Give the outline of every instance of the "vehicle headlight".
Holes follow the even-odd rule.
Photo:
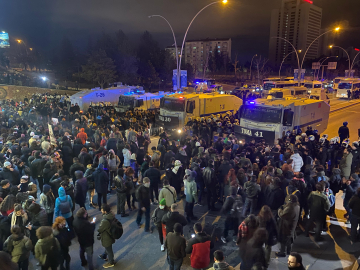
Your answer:
[[[183,130],[179,129],[177,131],[179,134],[183,132],[181,131]]]

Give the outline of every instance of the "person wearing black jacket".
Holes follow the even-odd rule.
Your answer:
[[[154,202],[156,203],[159,196],[159,189],[158,189],[161,178],[161,174],[159,169],[155,168],[154,165],[155,165],[153,161],[150,161],[149,165],[149,169],[147,169],[143,175],[143,177],[148,177],[150,180],[150,188],[149,186],[150,192],[150,198],[152,203],[154,204]],[[155,193],[155,200],[154,197],[154,191]]]
[[[208,162],[208,166],[204,169],[202,173],[203,179],[207,192],[207,198],[208,210],[215,211],[216,191],[216,176],[214,168],[213,170],[214,165],[214,161],[213,160],[209,160]]]
[[[95,189],[98,194],[98,205],[100,212],[101,210],[101,199],[102,199],[104,204],[107,204],[107,192],[109,180],[107,173],[104,171],[102,162],[100,163],[97,168],[93,173],[93,177],[95,185]]]
[[[49,162],[47,162],[44,167],[43,174],[43,180],[44,184],[49,184],[51,179],[56,172],[55,166],[50,166],[53,165]]]
[[[347,127],[348,123],[349,122],[343,122],[343,126],[340,127],[338,131],[338,134],[340,138],[340,144],[347,138],[349,138],[349,128]]]
[[[0,180],[9,180],[11,184],[11,185],[16,186],[20,184],[20,176],[18,172],[18,171],[15,170],[12,165],[11,162],[7,161],[3,163],[5,164],[4,165],[3,169],[0,173]]]
[[[58,196],[58,189],[60,188],[61,184],[61,183],[64,179],[64,172],[63,170],[59,170],[58,172],[54,174],[50,180],[49,184],[51,187],[53,191],[55,198],[59,197]]]
[[[76,180],[75,172],[78,171],[83,171],[81,172],[85,173],[85,169],[84,165],[81,164],[78,158],[74,157],[76,158],[73,158],[73,163],[70,168],[69,171],[69,175],[72,179],[74,183]]]
[[[278,210],[283,204],[285,199],[285,195],[283,190],[281,188],[281,180],[277,177],[275,177],[270,185],[266,187],[265,194],[266,206],[267,204],[270,208],[274,217],[278,216],[277,215]]]
[[[150,193],[149,195],[150,188],[149,190],[150,184],[150,179],[146,176],[143,180],[143,185],[139,186],[136,192],[136,196],[138,201],[138,208],[139,206],[136,222],[139,228],[141,228],[141,222],[143,211],[145,214],[145,232],[150,232]]]
[[[166,214],[162,217],[162,222],[165,226],[166,224],[166,234],[167,234],[174,231],[174,225],[177,223],[181,224],[183,227],[187,225],[188,223],[185,217],[178,212],[178,205],[174,203],[175,204],[172,204],[170,209],[171,211]]]
[[[127,197],[126,195],[127,189],[126,185],[125,185],[123,177],[124,177],[124,170],[123,168],[119,168],[117,171],[117,175],[115,178],[114,182],[116,190],[117,198],[117,214],[121,214],[122,217],[125,217],[129,215],[125,213],[125,205]]]
[[[84,266],[88,265],[89,270],[94,270],[93,261],[93,251],[94,237],[95,225],[95,221],[90,223],[88,219],[88,214],[85,208],[80,208],[77,212],[73,223],[74,231],[78,237],[78,241],[80,246],[80,253],[81,265]],[[85,259],[84,252],[87,256],[87,260]]]
[[[204,182],[200,165],[201,160],[197,158],[194,157],[191,166],[191,170],[196,172],[196,176],[195,181],[197,185],[198,195],[198,204],[201,205],[201,201],[204,190]]]
[[[83,177],[83,172],[81,171],[75,171],[76,180],[75,185],[75,192],[74,196],[75,198],[75,203],[79,204],[80,207],[84,207],[85,209],[85,204],[87,193],[88,187],[87,182],[87,178]]]
[[[60,270],[70,270],[70,264],[71,258],[69,254],[69,247],[71,244],[72,234],[68,228],[66,228],[66,220],[64,217],[60,216],[58,217],[57,217],[52,225],[53,233],[54,237],[56,237],[59,242],[61,250],[60,263]],[[64,261],[65,263],[65,268],[64,265]]]
[[[31,162],[30,166],[31,172],[31,176],[38,181],[40,190],[42,191],[43,187],[43,170],[47,161],[41,157],[41,153],[40,151],[36,151],[35,154],[35,159]]]
[[[9,180],[2,180],[0,183],[0,200],[2,201],[10,192],[10,184]]]

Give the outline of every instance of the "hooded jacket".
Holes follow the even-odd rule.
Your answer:
[[[312,192],[311,192],[308,198],[308,203],[310,210],[310,217],[313,217],[315,221],[316,220],[322,220],[326,215],[327,211],[329,211],[330,207],[330,203],[328,197],[323,193],[318,191],[314,191]]]
[[[76,203],[82,205],[80,204],[85,204],[88,188],[87,180],[84,176],[83,178],[76,180],[75,185],[75,195],[74,195]]]
[[[95,223],[90,223],[88,219],[83,217],[80,217],[76,216],[74,220],[73,225],[75,232],[78,237],[78,241],[81,247],[88,247],[93,245],[94,243],[94,239]]]
[[[99,234],[100,232],[101,243],[103,247],[110,247],[114,242],[115,244],[115,239],[112,237],[111,232],[111,221],[115,218],[114,214],[110,212],[111,213],[104,214],[98,230]]]
[[[32,241],[27,237],[23,235],[12,235],[7,238],[7,239],[4,244],[4,249],[8,251],[11,255],[12,259],[12,261],[16,263],[21,262],[29,258],[30,254],[31,249],[32,250],[33,246]]]
[[[191,172],[191,174],[186,177],[186,174],[183,181],[184,183],[184,192],[186,196],[186,202],[190,203],[194,203],[198,201],[197,190],[197,186],[195,181],[195,177],[196,173],[195,172]]]
[[[300,208],[299,204],[297,203],[288,202],[287,204],[286,204],[278,210],[278,215],[280,219],[279,232],[279,236],[282,240],[284,236],[290,236],[294,237],[295,235],[295,231],[299,216]]]
[[[94,180],[96,193],[97,192],[102,194],[106,194],[107,193],[109,180],[108,176],[103,169],[103,165],[101,164],[99,164],[98,168],[94,171],[92,175]]]
[[[300,172],[302,167],[304,164],[303,160],[299,153],[297,153],[293,154],[290,158],[294,161],[292,163],[292,167],[294,172]]]
[[[68,213],[61,213],[60,208],[60,203],[66,201],[68,201],[70,204],[70,211],[73,207],[73,203],[71,198],[68,194],[67,196],[65,190],[63,187],[60,187],[58,191],[59,196],[60,197],[56,198],[55,204],[54,219],[59,216],[63,216],[66,219],[71,217],[72,216],[72,212],[71,211]]]
[[[83,128],[81,128],[79,133],[77,134],[77,138],[81,139],[83,145],[84,144],[85,146],[86,140],[88,137],[86,133],[85,134],[85,129]]]
[[[169,185],[164,185],[162,189],[160,190],[159,197],[159,201],[160,201],[164,198],[166,202],[166,206],[171,207],[172,204],[176,202],[177,196],[177,194],[175,188]]]
[[[42,266],[58,265],[59,264],[56,260],[56,258],[60,255],[59,250],[60,252],[60,245],[57,239],[52,235],[49,236],[38,240],[35,246],[35,256],[36,258]]]

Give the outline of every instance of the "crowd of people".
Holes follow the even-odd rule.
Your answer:
[[[155,112],[133,111],[118,114],[112,106],[91,106],[85,113],[65,96],[35,95],[19,103],[9,100],[1,103],[0,122],[0,162],[2,166],[0,173],[0,247],[4,252],[0,252],[0,262],[11,264],[11,260],[20,269],[28,269],[29,257],[32,251],[42,269],[70,269],[69,245],[76,238],[80,245],[80,257],[82,265],[93,269],[93,250],[96,219],[88,219],[87,206],[100,210],[103,216],[96,234],[105,251],[99,257],[106,261],[103,268],[109,268],[115,265],[113,245],[123,232],[121,224],[115,216],[127,217],[131,211],[137,210],[136,224],[141,228],[144,214],[146,232],[158,231],[161,251],[166,251],[170,269],[180,269],[185,255],[191,253],[191,266],[195,269],[206,269],[213,255],[214,261],[213,269],[234,269],[225,262],[222,250],[209,254],[214,246],[213,236],[206,234],[194,213],[194,207],[205,205],[209,211],[222,211],[224,226],[221,240],[225,245],[229,240],[229,231],[233,231],[233,240],[238,246],[242,269],[268,269],[272,247],[278,244],[281,250],[275,256],[288,258],[288,269],[304,269],[301,256],[291,250],[296,238],[298,224],[304,224],[306,237],[313,233],[316,241],[322,241],[322,232],[326,231],[326,216],[334,216],[336,193],[343,189],[347,222],[351,224],[351,241],[358,241],[358,226],[360,222],[360,188],[358,170],[360,155],[358,142],[349,143],[349,132],[346,121],[339,131],[339,136],[328,140],[327,135],[320,135],[309,126],[305,132],[297,130],[287,134],[274,145],[269,145],[262,141],[243,142],[235,137],[232,128],[238,121],[233,114],[214,116],[208,119],[195,119],[191,121],[179,141],[169,139],[165,132],[161,132],[158,147],[150,147],[150,129],[155,123]],[[182,228],[195,222],[193,229],[195,233],[191,239],[185,240]],[[116,214],[107,202],[108,196],[116,196]],[[184,215],[179,213],[180,200],[184,203]],[[212,133],[221,135],[214,141]]]

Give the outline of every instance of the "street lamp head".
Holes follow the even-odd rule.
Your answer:
[[[18,38],[17,42],[20,43],[23,41],[19,39]]]
[[[333,45],[329,45],[329,48],[333,48]]]
[[[297,51],[300,53],[303,51],[301,49]]]
[[[154,15],[150,15],[149,17],[148,15],[148,18],[152,18],[153,16]]]
[[[338,31],[340,30],[340,27],[338,27],[333,30]]]
[[[33,48],[29,48],[31,52],[33,49]]]
[[[222,3],[225,4],[229,1],[227,0],[223,0]]]

